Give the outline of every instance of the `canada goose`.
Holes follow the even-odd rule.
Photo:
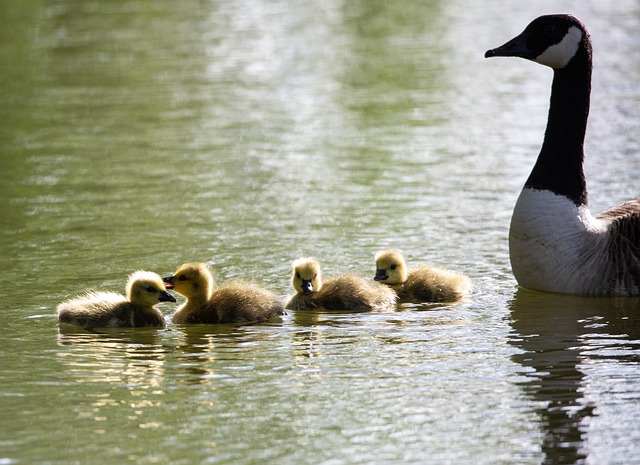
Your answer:
[[[507,56],[521,57],[550,67],[554,70],[547,126],[542,147],[535,165],[516,203],[511,222],[509,237],[510,258],[514,276],[522,287],[543,291],[599,296],[628,296],[640,294],[640,199],[632,200],[610,209],[594,217],[589,211],[586,184],[583,168],[583,146],[589,109],[592,64],[590,36],[580,21],[569,15],[549,15],[539,17],[529,24],[521,34],[500,47],[487,51],[484,57]]]
[[[320,264],[314,258],[302,258],[292,262],[292,285],[296,293],[287,301],[286,308],[297,310],[312,309],[341,310],[368,310],[381,309],[395,304],[396,297],[394,292],[389,288],[352,275],[344,275],[323,280]]]
[[[177,324],[190,323],[238,323],[243,322],[266,321],[272,317],[284,314],[284,306],[278,297],[273,293],[246,282],[231,282],[215,287],[213,275],[207,265],[202,263],[187,263],[180,266],[173,275],[163,279],[166,287],[174,290],[188,299],[178,308],[173,316],[172,321]]]
[[[176,302],[175,298],[165,291],[165,287],[161,277],[155,273],[144,271],[136,271],[129,276],[126,288],[126,297],[117,293],[106,291],[91,291],[63,302],[57,306],[58,322],[91,328],[110,327],[138,327],[142,326],[165,327],[165,321],[164,316],[154,305],[160,302]]]
[[[468,294],[471,288],[471,282],[467,276],[427,265],[424,265],[408,270],[403,254],[396,250],[381,251],[375,256],[376,270],[374,280],[388,285],[397,292],[399,302],[454,302]]]

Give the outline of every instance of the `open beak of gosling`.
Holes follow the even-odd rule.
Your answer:
[[[160,301],[158,302],[176,302],[176,300],[174,296],[165,291],[162,291],[158,300]]]
[[[174,289],[174,284],[175,276],[168,276],[170,277],[166,277],[162,278],[166,289]]]
[[[388,279],[388,276],[385,269],[377,269],[374,278],[375,281],[384,281]]]
[[[527,47],[528,32],[527,34],[526,32],[521,34],[499,47],[486,51],[484,56],[487,58],[499,56],[506,57],[519,57],[527,59],[535,59],[534,53]]]
[[[307,294],[312,292],[313,291],[313,287],[311,281],[312,280],[308,280],[302,279],[301,282],[301,288],[304,294]]]

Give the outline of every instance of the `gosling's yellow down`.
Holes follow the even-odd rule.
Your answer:
[[[178,324],[201,323],[221,323],[262,322],[274,317],[285,313],[284,307],[278,296],[271,292],[246,282],[231,282],[215,287],[213,275],[207,265],[203,263],[187,263],[180,266],[172,276],[163,278],[166,288],[173,289],[188,299],[175,312],[172,321]]]
[[[159,327],[165,327],[165,318],[155,305],[160,302],[176,302],[175,298],[166,291],[161,277],[154,273],[146,271],[136,271],[129,276],[126,287],[126,297],[120,294],[108,291],[89,291],[84,294],[60,303],[57,307],[58,323],[65,323],[89,328],[112,327],[140,327],[144,326]]]
[[[327,279],[323,282],[321,268],[317,260],[310,258],[299,258],[292,263],[292,285],[296,293],[287,301],[286,308],[296,310],[314,309],[337,310],[371,310],[380,309],[394,305],[396,300],[395,292],[387,287],[356,276],[344,275]]]
[[[376,272],[374,280],[388,285],[397,293],[399,302],[453,302],[459,300],[468,294],[471,289],[471,281],[467,276],[447,270],[426,265],[422,265],[408,270],[403,254],[396,250],[381,251],[375,256],[376,266]]]

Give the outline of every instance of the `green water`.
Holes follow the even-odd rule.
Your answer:
[[[526,6],[504,1],[473,5],[463,1],[295,1],[3,1],[0,8],[0,262],[5,277],[0,332],[0,464],[138,463],[441,464],[633,463],[639,461],[640,307],[637,299],[581,299],[519,291],[510,272],[506,238],[512,206],[537,154],[544,129],[551,74],[537,65],[516,60],[484,61],[483,52],[512,38],[536,15],[563,10],[578,15],[592,32],[596,62],[586,165],[594,212],[637,195],[637,155],[640,151],[638,38],[640,8],[632,2],[541,2]],[[474,282],[473,296],[457,305],[406,305],[385,313],[289,313],[280,321],[262,325],[169,327],[159,330],[59,331],[54,312],[58,302],[91,288],[122,291],[127,274],[141,268],[167,275],[186,260],[210,262],[220,280],[250,279],[284,297],[290,293],[290,261],[310,254],[322,260],[326,276],[349,272],[373,278],[375,251],[400,247],[412,263],[430,262],[468,274]],[[163,303],[162,310],[169,318],[174,306]]]

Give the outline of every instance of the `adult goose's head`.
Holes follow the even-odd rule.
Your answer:
[[[549,114],[543,143],[536,164],[525,184],[525,188],[540,191],[547,191],[566,197],[577,206],[589,204],[583,167],[584,145],[590,102],[592,63],[591,44],[588,32],[582,23],[571,15],[560,14],[541,16],[532,21],[521,34],[499,47],[487,51],[484,57],[507,56],[521,57],[551,67],[554,72],[550,101]]]
[[[582,23],[571,15],[561,14],[563,15],[547,15],[539,17],[532,21],[521,34],[499,47],[489,50],[485,54],[486,58],[500,56],[525,58],[550,67],[554,69],[563,69],[569,66],[574,58],[585,52],[590,60],[591,48],[588,33]]]

